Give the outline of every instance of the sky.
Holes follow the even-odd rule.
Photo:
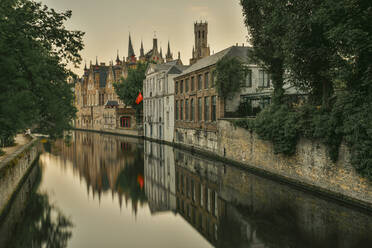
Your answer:
[[[241,44],[247,44],[247,30],[245,26],[241,7],[238,0],[40,0],[49,7],[59,11],[72,10],[72,18],[66,23],[66,27],[71,30],[79,30],[85,32],[84,41],[85,47],[81,54],[84,62],[79,69],[73,69],[76,74],[81,75],[85,59],[89,66],[90,61],[95,62],[97,55],[99,63],[104,62],[108,64],[110,60],[115,60],[118,49],[120,58],[127,56],[128,48],[128,36],[130,32],[135,52],[138,57],[141,41],[143,40],[145,53],[151,49],[154,35],[158,38],[158,46],[162,47],[164,56],[167,49],[168,39],[174,59],[180,51],[183,64],[187,65],[192,54],[192,49],[194,42],[193,22],[198,21],[208,21],[208,43],[213,54],[237,43]]]

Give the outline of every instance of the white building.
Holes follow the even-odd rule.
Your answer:
[[[182,65],[181,60],[175,60],[167,63],[158,65],[154,64],[150,64],[146,72],[146,78],[143,83],[144,128],[144,133],[145,137],[171,142],[173,142],[174,124],[174,83],[173,78],[181,73],[187,67]]]

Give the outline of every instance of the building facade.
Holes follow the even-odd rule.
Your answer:
[[[183,66],[181,60],[173,60],[175,61],[170,61],[164,64],[150,64],[146,72],[146,78],[143,83],[143,96],[144,98],[143,102],[144,112],[144,133],[145,137],[152,138],[169,142],[173,142],[174,124],[174,83],[173,78],[181,73],[187,67]]]
[[[158,49],[158,42],[156,38],[153,39],[153,48],[145,54],[142,41],[138,59],[135,54],[130,34],[129,36],[128,49],[128,55],[121,60],[118,53],[115,62],[111,61],[107,66],[105,63],[98,63],[97,57],[95,64],[90,63],[89,69],[85,64],[83,76],[75,84],[75,105],[78,111],[74,124],[76,128],[99,130],[114,130],[120,132],[133,132],[132,135],[138,135],[138,131],[141,127],[143,123],[136,123],[135,110],[130,107],[125,106],[116,93],[113,84],[120,81],[121,78],[126,78],[128,74],[128,69],[136,67],[137,63],[151,62],[159,65],[164,63],[167,60],[172,60],[173,57],[168,42],[168,51],[165,58],[163,58],[161,50]]]

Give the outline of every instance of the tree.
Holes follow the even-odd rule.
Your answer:
[[[39,128],[40,132],[56,137],[60,136],[64,130],[70,128],[70,122],[76,111],[73,104],[73,98],[72,85],[67,84],[67,77],[74,74],[66,68],[68,62],[75,66],[82,60],[78,52],[83,48],[82,37],[84,32],[67,30],[64,26],[64,22],[71,17],[71,11],[60,13],[32,0],[2,0],[0,4],[0,126],[1,146],[11,142],[18,131],[35,126]]]
[[[299,109],[277,106],[275,101],[272,107],[258,116],[256,132],[261,132],[261,137],[268,139],[279,145],[277,151],[289,154],[294,154],[298,135],[320,140],[327,145],[332,159],[337,161],[339,146],[344,139],[351,152],[351,162],[357,170],[368,177],[372,178],[372,118],[372,61],[372,24],[369,20],[372,13],[372,2],[367,0],[311,0],[307,1],[297,0],[282,1],[276,0],[241,0],[248,30],[251,36],[250,40],[254,47],[254,54],[269,67],[272,66],[286,72],[290,81],[297,87],[308,90],[309,94],[309,100],[308,104]],[[276,65],[271,61],[280,60],[281,56],[281,62]],[[287,126],[298,131],[286,130]],[[321,108],[314,107],[321,104]]]
[[[241,0],[240,2],[243,8],[243,14],[245,18],[245,23],[248,29],[250,42],[253,46],[252,55],[256,62],[267,69],[271,76],[273,82],[274,88],[273,101],[281,104],[284,93],[283,85],[284,63],[284,59],[282,47],[282,36],[285,32],[286,28],[286,22],[284,9],[285,7],[285,2],[278,0]]]
[[[128,68],[128,75],[126,79],[122,78],[119,82],[114,84],[115,91],[118,96],[123,102],[125,105],[133,108],[136,110],[137,120],[143,105],[142,101],[140,104],[136,104],[136,99],[139,93],[142,92],[143,85],[143,81],[144,81],[146,77],[145,73],[147,68],[147,63],[138,63],[136,68]]]
[[[243,83],[244,83],[246,70],[243,64],[239,59],[232,57],[224,57],[217,62],[216,67],[217,76],[216,83],[216,87],[218,92],[223,98],[227,98],[238,91]]]

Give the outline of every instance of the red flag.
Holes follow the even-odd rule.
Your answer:
[[[140,189],[142,189],[144,185],[144,179],[142,175],[140,174],[138,174],[137,179],[137,181],[140,187]]]
[[[143,99],[143,97],[141,93],[142,92],[140,92],[136,99],[136,104],[140,104],[140,103]]]

